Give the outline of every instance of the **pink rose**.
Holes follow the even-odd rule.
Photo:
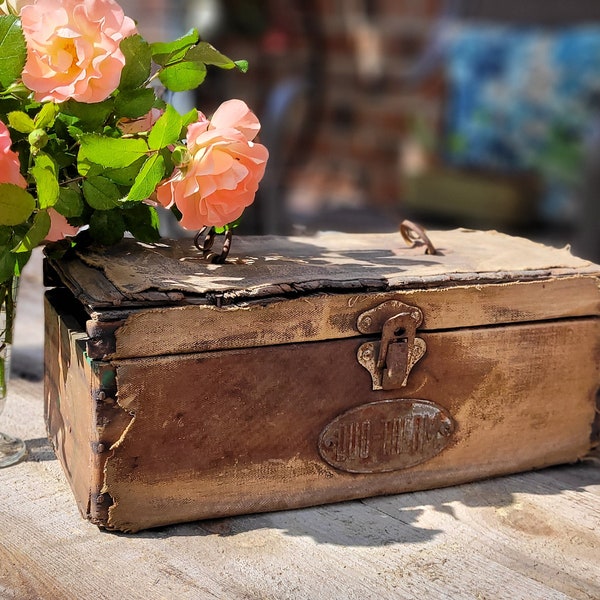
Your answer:
[[[252,203],[265,170],[268,152],[264,146],[252,141],[260,129],[260,122],[243,101],[230,99],[219,107],[210,121],[201,112],[197,122],[188,126],[187,145],[190,161],[157,188],[157,201],[167,208],[174,203],[182,214],[181,225],[187,229],[198,230],[205,226],[224,226],[240,217],[244,209]]]
[[[87,103],[94,103],[106,99],[119,85],[121,73],[126,60],[119,47],[120,41],[136,32],[134,23],[113,0],[35,0],[33,4],[25,5],[21,11],[22,28],[27,42],[27,60],[23,73],[23,83],[33,91],[36,100],[62,102],[69,99]]]
[[[51,225],[50,230],[45,239],[46,242],[55,242],[63,239],[68,236],[73,236],[77,234],[80,229],[70,225],[65,217],[54,209],[49,207],[48,211],[51,221]]]
[[[20,163],[17,155],[11,148],[12,141],[8,129],[4,123],[0,120],[0,183],[10,183],[23,188],[27,188],[27,183],[20,171]]]

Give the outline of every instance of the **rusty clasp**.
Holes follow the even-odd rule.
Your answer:
[[[357,357],[360,364],[368,370],[371,375],[374,390],[385,389],[395,389],[406,386],[410,372],[415,364],[425,354],[426,348],[425,341],[416,336],[416,332],[423,319],[423,313],[416,307],[410,306],[398,301],[387,301],[360,315],[357,322],[357,328],[362,333],[381,333],[380,340],[366,342],[359,347]]]

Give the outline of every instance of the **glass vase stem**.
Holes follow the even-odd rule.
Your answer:
[[[10,375],[10,359],[13,336],[14,319],[16,311],[16,301],[18,286],[18,277],[14,277],[0,285],[0,417],[4,407],[8,391],[8,382]],[[20,461],[26,455],[26,447],[24,441],[0,432],[0,468],[9,466]]]

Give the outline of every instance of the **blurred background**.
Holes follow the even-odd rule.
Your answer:
[[[226,56],[250,61],[249,73],[211,71],[197,94],[175,99],[183,111],[195,106],[209,115],[223,99],[242,98],[255,110],[263,125],[261,140],[270,150],[269,166],[254,206],[244,214],[243,233],[297,233],[329,228],[353,232],[396,230],[400,219],[411,218],[426,226],[492,228],[558,245],[571,244],[575,254],[600,262],[600,29],[600,1],[528,0],[282,0],[120,0],[125,12],[138,22],[138,29],[150,41],[164,41],[195,27]]]

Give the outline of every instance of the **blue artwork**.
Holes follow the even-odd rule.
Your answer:
[[[451,164],[513,172],[534,168],[541,172],[546,182],[547,192],[542,209],[550,217],[563,211],[564,190],[580,175],[583,142],[592,121],[600,112],[600,26],[583,26],[561,29],[520,28],[482,24],[456,26],[451,31],[446,44],[446,63],[449,94],[447,105],[445,140],[446,158]]]

